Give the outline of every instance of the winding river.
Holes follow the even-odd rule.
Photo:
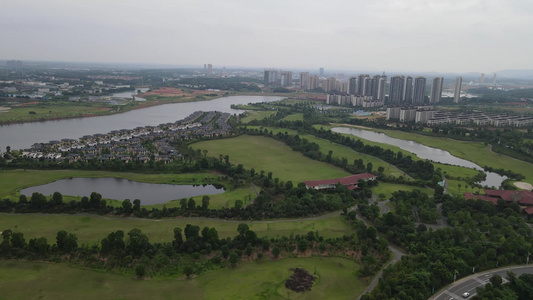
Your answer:
[[[132,129],[136,127],[149,125],[153,126],[176,121],[184,118],[196,111],[217,111],[238,114],[243,112],[243,110],[231,109],[231,104],[242,104],[277,101],[284,97],[260,96],[230,96],[204,101],[177,103],[168,104],[130,111],[118,114],[102,116],[47,121],[5,125],[0,125],[0,148],[3,152],[9,146],[13,149],[23,149],[28,148],[35,143],[44,143],[54,140],[60,140],[66,138],[76,139],[86,135],[90,135],[98,133],[107,133],[113,130],[124,129]]]
[[[484,171],[482,167],[470,161],[453,156],[447,151],[440,149],[431,147],[412,141],[393,138],[383,133],[355,128],[340,127],[336,127],[331,129],[334,132],[353,135],[361,138],[375,142],[393,145],[415,154],[420,158],[440,163],[460,166],[474,169],[482,171],[486,173],[486,180],[478,183],[482,185],[482,186],[499,187],[503,181],[508,178],[495,173]]]

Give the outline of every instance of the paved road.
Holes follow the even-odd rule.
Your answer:
[[[457,281],[442,289],[427,300],[448,300],[452,298],[459,299],[463,299],[462,294],[466,292],[470,293],[470,297],[476,294],[476,288],[484,285],[489,282],[489,280],[492,276],[497,274],[505,278],[508,271],[511,271],[518,276],[525,273],[533,274],[533,264],[528,266],[524,266],[506,267],[487,271],[477,274],[472,275]]]

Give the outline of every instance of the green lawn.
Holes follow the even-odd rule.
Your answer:
[[[240,120],[244,123],[247,123],[253,120],[261,120],[267,118],[276,113],[275,111],[256,111],[250,110],[246,112],[246,117],[245,117]]]
[[[37,121],[61,118],[80,117],[87,115],[104,115],[116,112],[110,105],[102,103],[78,103],[80,104],[69,102],[55,102],[54,104],[40,102],[42,103],[14,107],[0,114],[0,122],[26,122]],[[30,112],[35,112],[35,114],[30,114]]]
[[[297,183],[309,180],[327,179],[348,176],[351,174],[337,167],[310,159],[295,151],[283,143],[267,137],[259,136],[242,135],[238,137],[225,139],[207,141],[191,144],[192,148],[197,149],[208,150],[208,155],[215,157],[219,157],[219,155],[229,155],[230,161],[234,164],[243,164],[246,169],[254,168],[258,173],[262,170],[266,172],[273,172],[273,178],[279,177],[283,181],[291,181]]]
[[[332,156],[340,159],[345,157],[351,165],[355,159],[363,159],[365,165],[372,162],[373,170],[377,170],[380,166],[384,168],[384,174],[388,175],[399,176],[403,175],[403,172],[385,162],[382,161],[376,157],[357,152],[345,146],[333,143],[327,140],[321,139],[309,134],[300,134],[294,130],[281,128],[267,127],[262,127],[276,134],[279,132],[283,133],[287,132],[288,134],[295,135],[299,134],[300,138],[304,138],[311,142],[317,143],[320,147],[320,151],[324,154],[327,155],[329,151],[332,151]],[[260,128],[258,127],[250,126],[247,128]]]
[[[448,151],[455,156],[472,161],[482,167],[489,166],[497,169],[502,168],[523,174],[527,178],[523,181],[533,184],[533,164],[515,159],[507,156],[496,153],[490,151],[489,147],[480,142],[472,142],[460,141],[447,138],[432,137],[399,131],[368,128],[365,129],[384,133],[392,137],[407,140],[411,140],[428,146],[442,149]]]
[[[208,227],[215,227],[221,238],[237,236],[237,224],[245,223],[260,236],[276,237],[287,236],[294,234],[305,234],[309,232],[318,230],[319,234],[325,237],[338,237],[351,232],[350,228],[339,215],[329,216],[321,219],[311,220],[296,220],[292,221],[282,220],[256,222],[234,221],[200,218],[182,218],[158,220],[112,217],[107,218],[91,215],[70,215],[64,214],[58,215],[36,214],[0,214],[0,231],[7,229],[23,233],[26,240],[43,236],[47,238],[50,243],[54,242],[58,231],[65,230],[77,234],[79,243],[95,244],[114,230],[122,230],[126,233],[135,227],[141,230],[149,237],[151,242],[171,241],[173,237],[173,228],[178,227],[185,228],[186,224],[196,225],[201,228]]]
[[[111,273],[71,267],[65,264],[58,264],[34,262],[0,261],[0,299],[144,299],[288,299],[352,299],[362,293],[366,284],[354,274],[361,267],[352,260],[335,257],[328,258],[312,257],[309,258],[289,258],[272,261],[241,263],[235,268],[213,270],[199,275],[192,279],[174,278],[140,280]],[[289,269],[297,267],[304,268],[311,272],[316,271],[317,280],[311,291],[298,294],[284,288],[284,282],[290,275]]]
[[[388,200],[392,195],[392,193],[399,190],[410,191],[417,189],[427,194],[431,197],[432,197],[434,192],[433,189],[428,188],[424,188],[416,186],[407,185],[391,183],[379,182],[378,186],[372,187],[372,191],[374,195],[378,196],[382,193],[386,195]]]

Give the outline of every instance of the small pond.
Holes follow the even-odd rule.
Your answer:
[[[72,178],[59,180],[51,183],[27,188],[20,190],[21,194],[31,197],[32,193],[37,192],[46,196],[51,195],[55,192],[59,192],[64,195],[79,196],[85,196],[89,197],[92,192],[96,192],[102,195],[103,198],[120,200],[129,199],[132,201],[135,199],[141,200],[141,205],[148,205],[164,203],[172,200],[197,196],[202,195],[210,195],[223,193],[225,189],[221,186],[207,185],[184,185],[158,184],[137,182],[129,180],[117,178]]]

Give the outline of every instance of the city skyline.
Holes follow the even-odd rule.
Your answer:
[[[56,0],[44,2],[8,0],[4,3],[0,18],[3,30],[0,37],[5,42],[0,53],[0,58],[23,60],[155,64],[202,66],[207,61],[219,67],[316,69],[337,70],[385,71],[389,73],[408,72],[482,72],[489,74],[507,69],[533,69],[528,51],[533,45],[526,32],[533,22],[530,16],[533,12],[533,2],[522,0],[503,1],[457,0],[442,2],[415,0],[370,2],[366,1],[335,1],[326,3],[295,1],[272,1],[265,3],[239,0],[229,1],[175,1],[157,0],[147,3],[140,1],[99,1],[83,2]]]

